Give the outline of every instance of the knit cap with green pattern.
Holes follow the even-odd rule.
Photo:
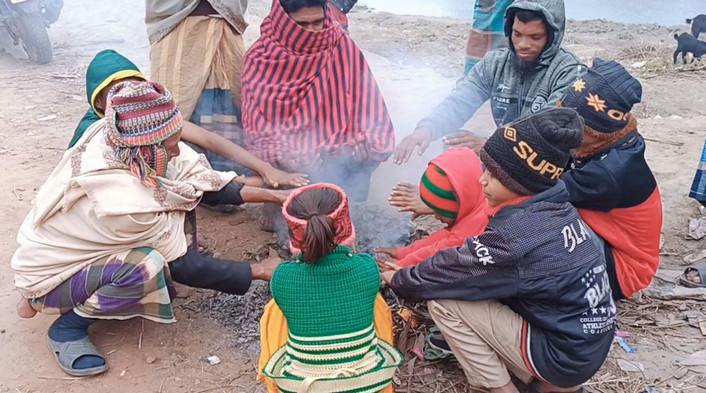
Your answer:
[[[428,166],[421,179],[419,188],[422,201],[435,212],[441,216],[456,219],[460,206],[456,193],[447,174],[435,164],[431,163]],[[463,163],[458,163],[458,165],[463,165]]]

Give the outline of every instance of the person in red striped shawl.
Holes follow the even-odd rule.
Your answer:
[[[261,36],[246,54],[243,75],[243,121],[247,149],[263,160],[288,171],[308,173],[312,182],[330,182],[341,186],[354,201],[363,201],[367,199],[372,172],[391,155],[395,144],[394,130],[385,102],[362,52],[332,15],[337,10],[325,0],[274,0],[271,12],[261,25]]]

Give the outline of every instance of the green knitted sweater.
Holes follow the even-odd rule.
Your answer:
[[[328,255],[313,263],[306,263],[302,261],[282,263],[276,270],[270,284],[274,299],[285,316],[289,329],[287,344],[281,348],[270,358],[263,372],[268,377],[273,379],[281,392],[336,393],[376,393],[391,383],[395,370],[404,360],[403,356],[390,344],[378,339],[374,326],[375,300],[379,290],[380,274],[376,262],[368,254],[353,254],[348,247],[339,246]]]
[[[380,274],[376,263],[372,257],[366,254],[353,254],[348,247],[339,246],[326,256],[314,263],[306,263],[302,261],[282,263],[276,270],[270,283],[272,295],[285,316],[291,333],[296,336],[309,337],[322,337],[362,331],[373,324],[374,305],[380,283]]]

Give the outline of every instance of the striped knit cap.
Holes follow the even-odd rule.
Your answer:
[[[143,82],[127,81],[115,85],[108,94],[106,113],[107,125],[105,135],[107,144],[114,149],[118,159],[129,167],[133,174],[141,180],[143,184],[152,187],[159,187],[161,183],[157,179],[166,175],[167,164],[170,158],[162,143],[182,130],[182,115],[173,100],[170,92],[162,85],[152,82]]]
[[[455,219],[457,217],[460,206],[450,180],[444,171],[435,164],[430,163],[422,177],[420,183],[420,195],[423,202],[434,211],[438,214],[442,216]]]

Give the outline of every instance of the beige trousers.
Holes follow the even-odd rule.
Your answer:
[[[495,301],[478,301],[474,302],[453,300],[438,300],[428,302],[428,310],[454,354],[471,384],[483,388],[499,388],[511,382],[509,371],[524,383],[528,383],[533,377],[525,365],[522,355],[521,338],[523,319],[507,306]]]

